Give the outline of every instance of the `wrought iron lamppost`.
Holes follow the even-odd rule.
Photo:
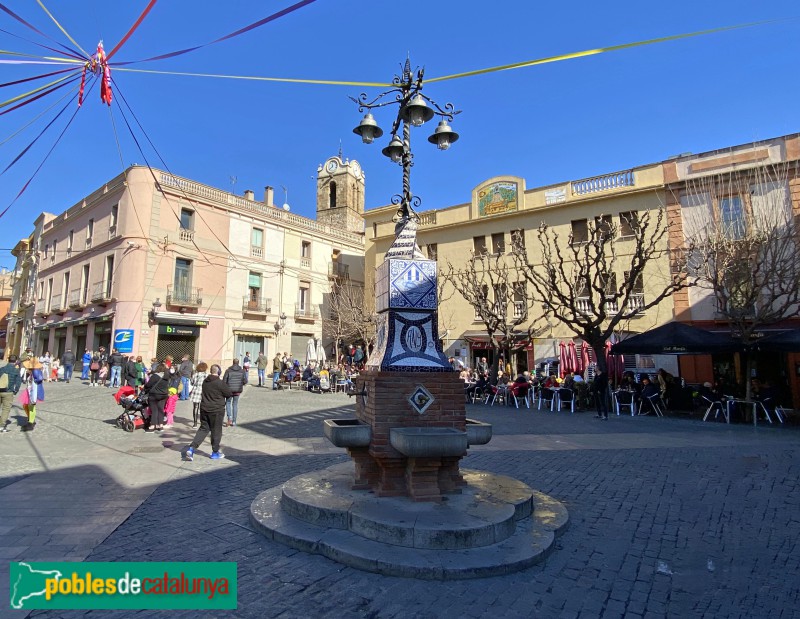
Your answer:
[[[281,333],[285,325],[287,317],[285,313],[281,313],[278,321],[274,325],[274,329],[277,337]]]
[[[369,144],[384,134],[373,116],[372,110],[394,104],[399,104],[398,112],[392,126],[390,143],[381,152],[393,161],[402,165],[403,171],[403,194],[392,196],[391,203],[400,205],[397,214],[399,220],[420,219],[413,207],[420,207],[421,199],[413,195],[410,184],[410,171],[413,164],[413,155],[411,149],[411,126],[418,127],[438,115],[441,119],[433,135],[427,139],[441,150],[447,150],[451,144],[458,140],[459,135],[450,128],[449,124],[459,112],[450,102],[441,107],[429,97],[422,93],[424,69],[417,69],[415,74],[411,69],[410,60],[407,59],[403,68],[402,75],[393,77],[393,87],[370,100],[366,93],[360,94],[358,98],[349,97],[358,105],[359,112],[368,111],[361,122],[352,132],[361,136],[363,143]]]

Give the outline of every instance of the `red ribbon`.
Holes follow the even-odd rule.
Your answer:
[[[79,90],[78,97],[78,106],[80,107],[83,102],[83,96],[85,87],[86,75],[88,68],[88,62],[83,68]]]

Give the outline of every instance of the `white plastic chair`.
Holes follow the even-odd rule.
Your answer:
[[[621,415],[621,410],[627,408],[633,417],[636,413],[636,406],[633,392],[624,390],[620,390],[613,392],[613,397],[617,416]]]

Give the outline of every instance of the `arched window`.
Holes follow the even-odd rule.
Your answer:
[[[336,182],[331,181],[330,185],[329,208],[336,208],[337,205],[336,200],[337,190]]]

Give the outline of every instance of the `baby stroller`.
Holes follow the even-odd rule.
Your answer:
[[[143,393],[137,395],[135,387],[122,386],[114,395],[115,400],[124,410],[116,420],[116,426],[128,432],[133,432],[136,427],[146,426],[145,411],[147,408],[147,394]]]

